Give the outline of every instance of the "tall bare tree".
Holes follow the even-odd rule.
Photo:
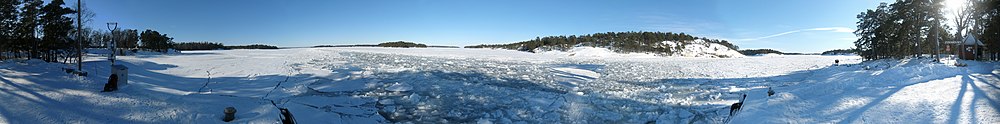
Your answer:
[[[976,1],[972,0],[965,0],[964,4],[963,4],[961,9],[953,10],[952,9],[953,16],[952,20],[955,24],[956,31],[955,33],[956,39],[960,39],[963,38],[967,28],[969,28],[971,23],[973,23],[974,14],[976,10],[974,2]]]

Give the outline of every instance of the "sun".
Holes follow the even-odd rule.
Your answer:
[[[953,12],[957,11],[961,11],[964,7],[967,0],[946,0],[944,4],[945,10],[946,11]]]

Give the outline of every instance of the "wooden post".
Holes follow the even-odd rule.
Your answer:
[[[77,71],[83,72],[82,67],[82,60],[83,50],[82,46],[83,42],[82,29],[82,15],[81,15],[83,10],[81,8],[82,4],[82,0],[78,0],[77,7],[78,14],[77,17],[77,26],[78,24],[77,31],[77,39],[76,41],[78,42],[77,47],[78,45],[77,66]]]

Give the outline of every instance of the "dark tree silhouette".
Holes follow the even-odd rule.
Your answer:
[[[73,20],[65,15],[67,15],[75,12],[74,10],[61,6],[64,5],[63,0],[54,0],[41,8],[42,12],[41,21],[43,34],[44,34],[41,40],[40,48],[44,53],[42,59],[51,62],[57,61],[61,54],[68,53],[72,43],[69,39],[69,33],[73,28]]]
[[[165,34],[160,34],[159,32],[147,29],[140,34],[140,38],[142,42],[142,48],[148,49],[160,52],[166,52],[167,49],[172,48],[172,43],[173,45],[172,39],[174,39],[169,37]]]

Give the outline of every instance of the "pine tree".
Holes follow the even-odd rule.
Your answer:
[[[16,31],[17,39],[15,42],[14,47],[15,51],[19,51],[14,57],[20,57],[20,52],[24,52],[28,53],[27,57],[34,58],[38,58],[38,44],[39,40],[36,33],[40,24],[41,8],[43,4],[43,0],[25,0],[22,4],[21,10],[20,17]]]
[[[13,47],[15,36],[16,31],[14,30],[17,26],[17,18],[18,14],[17,7],[21,2],[18,0],[0,0],[0,53],[10,53],[14,51]],[[0,54],[0,59],[4,59],[8,58],[8,54]]]
[[[868,10],[858,15],[858,28],[854,33],[860,38],[854,43],[860,55],[866,59],[899,58],[914,55],[926,54],[935,52],[933,48],[937,46],[937,42],[933,42],[935,38],[942,38],[947,39],[948,35],[932,34],[934,31],[943,31],[947,29],[944,25],[945,19],[941,10],[942,7],[941,0],[898,0],[894,4],[881,3],[875,10]]]
[[[63,0],[53,0],[53,1],[41,8],[43,14],[41,17],[42,30],[44,34],[42,38],[41,46],[41,50],[46,53],[44,58],[42,59],[51,62],[56,61],[59,53],[63,53],[70,48],[71,43],[68,39],[69,32],[73,29],[73,20],[65,15],[76,12],[71,9],[61,6],[64,4]]]
[[[978,6],[980,10],[979,16],[981,21],[984,26],[981,37],[979,37],[984,43],[986,46],[986,51],[991,55],[993,60],[1000,60],[1000,42],[1000,0],[983,0],[985,1],[980,1]]]
[[[167,49],[172,48],[172,39],[174,39],[169,37],[165,34],[160,34],[159,32],[147,29],[148,30],[144,31],[140,34],[140,38],[142,42],[142,48],[151,49],[156,51],[165,52],[166,52]]]
[[[116,38],[119,38],[115,40],[116,44],[115,46],[120,49],[125,49],[125,50],[138,48],[139,46],[138,44],[140,39],[139,38],[139,34],[138,30],[134,29],[124,29],[126,30],[117,31]]]

